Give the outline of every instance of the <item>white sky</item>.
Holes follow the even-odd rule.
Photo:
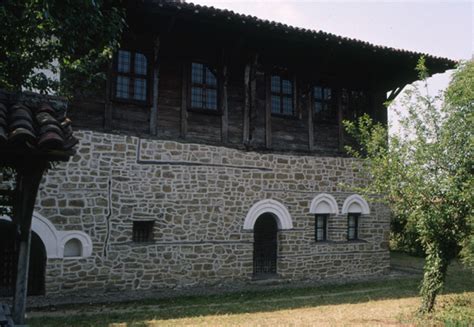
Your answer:
[[[350,1],[266,0],[189,0],[194,3],[232,10],[239,13],[246,14],[295,26],[324,31],[338,35],[359,39],[376,44],[425,53],[457,60],[465,60],[473,58],[474,40],[474,28],[473,24],[474,10],[473,1]],[[449,73],[435,75],[429,81],[430,91],[435,92],[446,87],[449,81]]]

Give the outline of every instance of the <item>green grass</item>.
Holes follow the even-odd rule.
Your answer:
[[[421,275],[394,280],[353,283],[342,285],[326,285],[318,287],[296,288],[202,296],[150,300],[104,305],[85,305],[60,307],[53,318],[49,312],[37,312],[26,322],[32,326],[114,326],[145,326],[186,324],[195,325],[265,325],[269,318],[278,316],[284,323],[303,325],[320,316],[316,315],[322,307],[335,312],[334,317],[327,315],[323,318],[331,325],[339,323],[337,312],[343,309],[347,317],[358,316],[358,310],[367,306],[383,319],[391,321],[424,325],[448,324],[452,326],[462,326],[474,321],[473,298],[474,293],[473,272],[462,268],[458,263],[454,263],[449,270],[444,294],[438,305],[436,314],[429,316],[419,317],[414,314]],[[392,256],[392,263],[417,268],[422,268],[422,259],[409,257],[396,252]],[[368,320],[356,321],[360,324],[374,324]],[[396,306],[403,308],[397,311]]]

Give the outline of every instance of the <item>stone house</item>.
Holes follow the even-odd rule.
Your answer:
[[[37,261],[30,276],[35,283],[30,293],[51,295],[69,292],[159,289],[243,283],[262,278],[279,278],[285,280],[346,280],[382,275],[389,270],[389,210],[380,203],[353,193],[349,187],[367,184],[358,162],[344,153],[343,146],[351,141],[343,131],[342,121],[365,113],[385,124],[388,117],[383,103],[396,95],[407,84],[417,79],[414,67],[421,54],[379,46],[322,32],[297,28],[228,11],[181,2],[144,0],[130,3],[127,8],[128,27],[103,89],[79,95],[67,107],[79,141],[77,155],[69,162],[50,171],[41,186],[33,222],[33,256]],[[442,72],[455,66],[452,60],[425,55],[431,73]],[[8,230],[8,217],[0,219],[0,235]],[[4,286],[9,270],[4,268],[0,288]]]

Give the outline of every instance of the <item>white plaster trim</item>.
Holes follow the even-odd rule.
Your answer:
[[[354,194],[350,196],[344,201],[344,203],[342,209],[342,214],[354,213],[369,214],[370,214],[370,209],[368,204],[360,195]]]
[[[284,205],[277,201],[272,199],[266,199],[258,202],[253,205],[248,212],[244,222],[243,230],[253,230],[257,218],[263,214],[267,213],[271,213],[275,215],[277,223],[279,229],[282,230],[292,229],[293,227],[292,219],[287,208]]]
[[[310,213],[319,214],[333,214],[337,215],[339,211],[338,212],[338,207],[337,202],[333,196],[329,194],[325,193],[324,193],[317,195],[312,201],[310,207]]]
[[[46,218],[34,211],[32,219],[32,224],[31,228],[41,239],[45,247],[47,258],[63,258],[64,254],[64,246],[67,241],[73,238],[77,238],[82,244],[82,254],[81,258],[87,257],[92,254],[92,242],[89,236],[85,233],[81,231],[58,231],[52,223]],[[6,216],[0,216],[0,220],[11,221],[10,217]],[[70,257],[67,259],[76,258],[77,260],[77,257]]]

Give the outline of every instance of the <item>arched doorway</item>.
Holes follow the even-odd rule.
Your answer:
[[[275,275],[277,271],[277,240],[278,224],[273,214],[268,213],[264,213],[257,218],[254,227],[254,243],[253,266],[253,270],[255,278],[267,278]]]
[[[0,297],[5,296],[13,296],[16,279],[17,260],[18,250],[14,241],[15,233],[14,226],[10,221],[0,220]],[[28,280],[28,295],[40,295],[44,294],[45,282],[46,254],[45,248],[40,238],[36,233],[32,232],[31,237],[31,243]]]

